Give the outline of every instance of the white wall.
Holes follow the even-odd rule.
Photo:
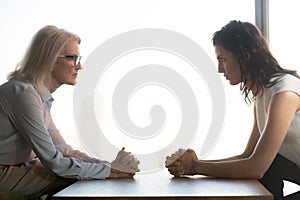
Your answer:
[[[78,34],[82,38],[81,53],[84,61],[94,49],[110,38],[118,34],[135,29],[144,28],[161,28],[178,32],[193,40],[205,50],[216,65],[214,51],[211,41],[212,34],[231,20],[237,20],[254,22],[254,1],[226,0],[212,0],[208,1],[200,0],[129,0],[108,0],[104,1],[92,0],[57,0],[47,1],[29,0],[25,1],[19,0],[12,0],[8,1],[0,0],[0,55],[1,59],[0,66],[0,83],[4,83],[7,75],[21,58],[31,38],[37,30],[46,25],[52,24]],[[252,127],[252,108],[247,105],[240,94],[239,86],[232,87],[224,78],[220,77],[223,83],[226,96],[226,117],[219,141],[209,157],[214,158],[232,155],[241,152],[245,145]],[[53,94],[55,101],[53,106],[52,113],[55,122],[65,138],[75,148],[83,149],[73,118],[73,86],[62,86]]]

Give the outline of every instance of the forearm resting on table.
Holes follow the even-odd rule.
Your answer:
[[[56,145],[56,148],[62,153],[64,157],[72,157],[84,162],[94,163],[98,163],[101,162],[100,160],[95,158],[91,157],[87,154],[78,150],[74,150],[70,145],[66,144],[62,144],[60,145]]]
[[[229,160],[209,161],[201,160],[194,163],[193,168],[193,174],[199,174],[213,177],[222,178],[242,178],[257,179],[261,178],[263,174],[262,170],[260,170],[255,166],[253,166],[253,162],[249,158],[245,158],[243,159]]]
[[[239,155],[237,155],[230,157],[218,159],[206,160],[201,160],[204,162],[210,162],[210,163],[214,162],[229,161],[243,159],[248,157],[242,154]]]

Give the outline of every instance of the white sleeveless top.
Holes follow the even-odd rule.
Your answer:
[[[268,115],[269,110],[268,109],[273,95],[285,91],[290,91],[294,92],[300,96],[300,79],[294,76],[288,74],[277,77],[279,80],[279,82],[270,88],[264,88],[263,95],[257,98],[255,103],[256,107],[256,114],[259,131],[261,134],[265,127]],[[288,132],[280,149],[278,153],[295,163],[300,167],[300,111],[295,114],[295,115],[288,130]]]

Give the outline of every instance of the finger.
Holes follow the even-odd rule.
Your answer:
[[[140,170],[137,165],[133,165],[135,166],[125,166],[123,170],[124,172],[129,173],[135,173],[140,171]]]
[[[173,159],[169,156],[167,156],[165,162],[166,167],[167,166],[171,164],[173,161],[174,163],[174,159]]]
[[[165,161],[165,166],[167,166],[171,163],[171,159],[167,157]]]
[[[182,166],[182,162],[174,161],[176,162],[173,162],[166,166],[167,168],[172,167],[178,167]]]
[[[122,171],[124,173],[131,174],[137,172],[135,169],[131,168],[128,168]]]
[[[136,167],[134,168],[132,168],[127,172],[132,173],[140,172],[140,169]]]
[[[123,154],[122,150],[118,152],[116,157],[115,160],[120,160],[120,157],[121,159]]]
[[[179,158],[187,151],[183,149],[179,149],[177,153],[178,158]]]
[[[172,162],[165,166],[168,167],[177,167],[182,165],[182,162],[178,160],[176,160]]]
[[[140,163],[140,161],[136,158],[135,157],[135,161],[138,166]]]
[[[185,150],[181,148],[179,149],[174,153],[170,155],[172,156],[167,156],[165,161],[165,165],[167,166],[176,161],[179,159],[180,159],[180,158],[186,150]]]
[[[187,150],[181,148],[177,151],[181,154],[183,153]]]
[[[198,158],[194,150],[190,149],[188,149],[187,152],[191,154],[194,160],[198,160]]]
[[[177,172],[179,171],[175,171],[173,172],[169,172],[176,177],[179,177],[184,175],[185,174],[181,171]]]
[[[175,173],[177,173],[175,172],[177,171],[172,168],[168,168],[169,173],[173,175]]]
[[[140,169],[138,168],[131,168],[131,169],[126,172],[129,173],[134,173],[135,175],[135,173],[140,171]]]
[[[184,174],[184,172],[182,168],[175,167],[171,167],[167,169],[169,170],[168,171],[173,175],[179,176]]]
[[[184,158],[181,154],[181,157],[177,158],[176,161],[177,162],[184,162]]]
[[[125,147],[123,147],[118,153],[118,155],[123,153],[124,151],[125,153]]]
[[[168,166],[167,168],[173,170],[178,170],[178,171],[182,169],[183,168],[182,165],[170,165],[172,166]]]
[[[172,166],[176,166],[181,165],[177,162],[179,161],[173,161],[164,166],[168,167]]]
[[[118,152],[117,157],[123,157],[125,155],[129,154],[130,156],[131,152],[127,152],[125,151],[125,147],[124,147]]]
[[[167,156],[165,159],[166,161],[171,160],[171,156]]]
[[[138,168],[139,162],[140,161],[133,161],[135,162],[128,163],[127,166],[132,169],[137,170],[135,169],[140,169]]]
[[[134,158],[129,164],[132,166],[138,166],[140,163],[140,161]]]
[[[132,155],[128,154],[129,155],[124,155],[121,159],[120,157],[120,162],[125,163],[123,164],[128,164],[129,163],[134,159]]]
[[[131,155],[130,163],[131,162],[137,162],[138,161],[139,162],[135,156],[133,155]]]
[[[179,151],[177,151],[170,156],[173,158],[178,158],[180,156]]]
[[[187,151],[183,149],[179,149],[175,154],[175,156],[177,159],[181,157],[181,156]]]
[[[179,177],[183,175],[183,173],[176,171],[172,171],[170,172],[169,170],[170,174],[171,174],[175,177]]]
[[[125,162],[119,164],[122,166],[123,170],[123,171],[130,172],[135,172],[139,171],[138,165],[140,164],[140,161],[135,158],[133,157],[135,156],[130,155],[132,156],[128,159],[123,161]]]
[[[172,154],[170,158],[169,156],[169,160],[168,158],[169,162],[174,162],[175,161],[180,157],[178,153],[174,153],[176,154]]]
[[[121,150],[120,152],[119,150],[118,156],[121,157],[132,154],[129,152],[127,152],[123,150]]]
[[[122,151],[124,152],[120,151],[117,155],[116,159],[115,159],[117,162],[126,163],[130,160],[132,155],[128,152]]]
[[[183,154],[186,150],[181,148],[179,149],[174,153],[178,156],[179,154],[179,156]]]

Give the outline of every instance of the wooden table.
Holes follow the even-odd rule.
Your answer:
[[[165,170],[154,173],[141,175],[137,175],[132,179],[118,179],[96,180],[87,180],[79,181],[59,192],[52,197],[53,200],[57,200],[88,199],[96,199],[127,200],[140,200],[144,199],[148,200],[157,199],[165,200],[178,199],[190,200],[203,199],[210,200],[215,199],[219,200],[230,199],[255,200],[269,200],[273,199],[272,195],[256,180],[236,179],[217,179],[198,176],[179,178],[174,178]]]

